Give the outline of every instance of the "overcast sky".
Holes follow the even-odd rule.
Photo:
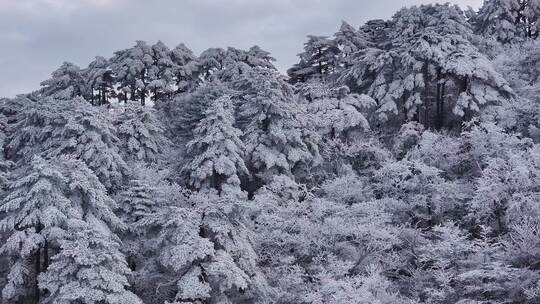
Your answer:
[[[151,44],[160,39],[172,48],[182,41],[198,54],[206,48],[234,46],[240,48],[247,48],[255,44],[271,52],[277,60],[276,64],[282,71],[296,62],[296,54],[300,52],[306,34],[332,35],[344,19],[356,27],[371,19],[387,19],[401,7],[437,1],[420,0],[212,0],[0,0],[0,95],[9,97],[38,88],[40,81],[48,78],[51,72],[65,60],[84,67],[97,55],[110,57],[114,51],[132,46],[135,40],[145,40]],[[483,0],[452,0],[438,2],[451,2],[466,7],[478,8]]]

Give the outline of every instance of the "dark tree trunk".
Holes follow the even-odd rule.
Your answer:
[[[94,100],[94,87],[92,86],[90,90],[91,94],[91,104],[94,105],[95,105]]]
[[[462,79],[461,88],[461,92],[463,93],[468,91],[469,89],[469,80],[468,76],[466,76]],[[469,109],[465,109],[464,111],[464,115],[463,120],[465,121],[469,121],[472,117]]]
[[[48,267],[50,262],[49,255],[49,248],[48,243],[49,242],[45,241],[43,249],[43,264],[42,271],[46,271]]]
[[[429,116],[430,106],[428,101],[427,98],[424,102],[424,124],[426,128],[428,128],[430,127],[429,120]]]
[[[505,233],[506,231],[506,226],[503,219],[504,215],[505,212],[503,208],[500,207],[495,210],[495,214],[497,223],[498,233],[500,235]]]
[[[441,130],[444,125],[445,121],[445,112],[444,108],[445,102],[444,98],[445,98],[446,83],[444,81],[441,86],[440,105],[439,127]]]
[[[319,56],[319,60],[318,65],[319,73],[322,77],[323,72],[322,57],[322,50],[320,49],[318,49]]]
[[[107,97],[106,95],[107,89],[105,84],[102,84],[101,88],[102,92],[101,105],[107,104]]]
[[[141,101],[141,105],[144,106],[145,106],[146,90],[144,83],[145,85],[145,71],[144,69],[141,73],[141,80],[143,84],[143,88],[141,90],[141,95],[140,97]]]
[[[41,249],[39,246],[35,253],[35,268],[34,289],[34,299],[33,299],[35,304],[39,304],[40,300],[40,292],[38,284],[38,277],[41,272]]]
[[[39,304],[40,300],[40,291],[38,283],[38,277],[43,270],[42,271],[41,262],[42,264],[41,257],[42,250],[41,249],[41,245],[37,245],[39,246],[34,254],[35,277],[34,278],[33,286],[34,292],[33,303],[38,304]],[[42,231],[43,227],[39,222],[36,227],[36,231],[38,234]]]
[[[433,219],[432,203],[428,202],[427,206],[428,216],[428,228],[431,229],[432,229],[434,225],[433,220]]]
[[[437,129],[441,130],[444,124],[444,102],[445,88],[444,75],[441,74],[441,70],[439,68],[437,79],[437,98],[436,102],[437,106],[436,121],[436,125]]]

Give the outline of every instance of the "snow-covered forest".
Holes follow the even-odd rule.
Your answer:
[[[388,20],[372,20],[356,28],[345,22],[332,36],[308,35],[297,63],[284,74],[275,67],[272,55],[256,45],[249,49],[211,48],[197,55],[183,42],[176,47],[139,41],[109,58],[97,57],[86,68],[65,62],[33,92],[0,101],[0,277],[1,303],[116,304],[183,304],[269,303],[284,304],[540,303],[540,0],[487,0],[478,12],[445,3],[402,8]]]

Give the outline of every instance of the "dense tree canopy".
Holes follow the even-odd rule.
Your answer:
[[[108,58],[98,56],[83,69],[66,62],[36,91],[0,102],[0,284],[2,303],[175,304],[273,303],[278,304],[333,303],[540,304],[540,0],[487,0],[478,12],[447,4],[420,5],[401,9],[388,20],[371,20],[357,28],[344,21],[333,36],[309,35],[296,65],[281,75],[270,53],[256,45],[246,50],[231,47],[206,49],[198,56],[182,42],[172,49],[160,40],[152,45],[142,40]]]

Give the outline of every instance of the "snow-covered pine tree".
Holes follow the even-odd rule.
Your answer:
[[[527,39],[536,39],[539,34],[538,22],[540,15],[540,1],[536,0],[486,0],[475,17],[471,18],[476,32],[488,38],[492,38],[502,43],[509,43],[520,42]]]
[[[519,1],[517,0],[489,0],[484,2],[484,3],[473,20],[476,32],[487,37],[492,37],[497,40],[503,42],[510,42],[514,40],[519,39],[520,35],[517,22],[518,21]]]
[[[363,31],[357,30],[347,22],[343,21],[339,31],[334,34],[334,40],[336,44],[340,50],[340,65],[346,68],[351,65],[352,56],[357,52],[362,49],[367,48],[369,44],[367,35]]]
[[[3,215],[0,224],[0,229],[8,234],[5,244],[1,247],[0,251],[12,257],[11,271],[8,276],[8,282],[3,291],[3,298],[7,300],[28,299],[29,294],[37,301],[42,293],[37,286],[39,274],[47,270],[50,260],[50,256],[57,252],[56,244],[58,240],[70,234],[67,225],[68,219],[78,219],[109,233],[111,229],[123,228],[123,224],[112,211],[116,208],[115,202],[107,195],[107,191],[94,174],[83,162],[69,157],[59,157],[50,161],[44,159],[38,156],[34,156],[29,164],[20,166],[15,172],[9,183],[7,195],[3,200],[0,207],[0,211]]]
[[[307,42],[304,45],[304,52],[298,54],[300,61],[287,71],[291,82],[304,82],[314,77],[321,79],[337,71],[339,63],[340,50],[335,41],[324,36],[316,36],[310,35]]]
[[[60,227],[70,215],[71,208],[69,199],[65,197],[64,190],[68,179],[56,168],[41,158],[35,157],[28,167],[19,168],[12,178],[14,180],[9,183],[8,194],[1,204],[0,209],[1,215],[0,229],[6,237],[5,242],[0,249],[1,255],[10,257],[9,270],[7,277],[7,282],[2,291],[2,298],[7,301],[28,301],[32,298],[39,300],[40,292],[37,286],[37,277],[47,263],[41,260],[43,253],[45,243],[50,240],[47,235],[54,233],[54,229]]]
[[[233,83],[233,87],[238,93],[234,97],[240,106],[238,124],[243,133],[242,139],[245,144],[246,158],[246,165],[252,174],[263,180],[269,181],[274,174],[291,175],[297,167],[310,166],[318,156],[318,150],[317,143],[307,130],[303,129],[296,115],[298,104],[292,89],[277,72],[260,68],[254,68],[242,75]],[[259,187],[256,182],[249,182],[255,188]]]
[[[198,63],[198,59],[190,49],[182,43],[177,46],[171,51],[171,59],[173,63],[173,72],[175,76],[177,92],[179,93],[188,91],[194,87],[198,82],[199,68]]]
[[[306,101],[303,105],[305,109],[306,128],[315,128],[323,138],[331,139],[340,138],[350,139],[355,131],[366,131],[370,129],[369,124],[363,113],[377,104],[368,95],[349,94],[349,88],[345,86],[332,88],[327,84],[317,81],[311,81],[301,85],[300,92],[302,96]]]
[[[114,85],[115,81],[108,60],[98,55],[83,72],[86,85],[87,84],[90,95],[90,102],[94,105],[102,105],[109,104],[109,98],[115,96]],[[95,93],[97,90],[97,97]]]
[[[159,119],[155,110],[144,107],[130,107],[117,114],[114,122],[120,142],[120,150],[124,159],[134,161],[142,161],[150,163],[156,163],[163,159],[165,155],[169,150],[171,144],[164,134],[165,128]]]
[[[482,174],[478,181],[476,193],[471,203],[472,211],[481,224],[490,225],[496,233],[501,234],[506,233],[510,225],[520,223],[523,219],[531,216],[534,217],[540,215],[540,208],[534,203],[540,196],[540,190],[537,186],[537,181],[540,180],[540,147],[537,146],[519,153],[512,152],[508,155],[502,155],[498,157],[490,157],[487,161],[487,166],[483,169]]]
[[[201,75],[205,80],[218,80],[222,82],[230,82],[241,75],[246,73],[249,69],[254,68],[267,69],[277,71],[272,62],[276,59],[270,56],[270,53],[263,50],[257,46],[253,46],[248,51],[231,47],[226,49],[216,48],[212,48],[205,51],[200,55],[199,60]]]
[[[164,97],[170,97],[170,94],[175,91],[174,87],[175,83],[174,63],[172,59],[170,50],[163,42],[159,41],[157,43],[151,46],[152,52],[153,64],[148,69],[148,90],[152,93],[152,97],[154,101],[160,100]]]
[[[35,155],[40,155],[47,159],[52,159],[65,155],[79,159],[86,163],[89,168],[93,170],[100,180],[108,189],[113,190],[121,184],[127,173],[128,169],[120,154],[117,146],[119,141],[115,135],[116,131],[109,118],[106,111],[92,106],[81,99],[67,100],[44,99],[39,103],[27,103],[16,116],[12,134],[6,139],[5,152],[8,160],[17,161],[24,159],[29,160]]]
[[[64,62],[57,70],[53,72],[51,78],[42,82],[41,84],[42,88],[37,93],[42,97],[50,97],[63,100],[69,100],[79,96],[85,97],[87,95],[86,84],[83,73],[79,67],[69,62]]]
[[[382,202],[374,200],[368,184],[364,184],[358,176],[353,174],[329,181],[320,187],[324,194],[319,196],[306,190],[286,176],[275,176],[273,182],[260,189],[255,196],[254,214],[251,218],[256,234],[256,251],[260,258],[260,264],[271,286],[276,287],[281,303],[325,303],[340,299],[345,303],[359,299],[365,299],[364,303],[370,303],[367,298],[378,296],[362,293],[361,281],[365,279],[364,269],[376,266],[388,267],[387,263],[391,258],[390,248],[400,242],[397,236],[399,229],[391,225],[390,215]],[[377,291],[383,300],[387,289],[389,299],[393,287],[387,282],[386,286]],[[396,292],[395,297],[399,298]]]
[[[125,101],[130,100],[134,101],[138,99],[144,107],[148,91],[148,85],[151,80],[148,77],[148,73],[154,62],[152,48],[146,42],[138,40],[134,47],[116,52],[111,61],[111,67],[117,80],[119,85],[119,89],[122,93]]]
[[[391,31],[390,26],[390,22],[384,20],[378,19],[370,20],[360,27],[360,31],[362,31],[366,36],[371,47],[375,47],[384,48],[386,43],[388,43],[389,36],[388,38],[389,31]]]
[[[378,103],[378,115],[381,120],[386,121],[393,117],[397,117],[398,121],[413,120],[421,123],[428,127],[452,126],[477,114],[482,106],[489,104],[499,104],[513,97],[513,93],[504,78],[494,70],[489,61],[470,41],[473,34],[469,24],[460,8],[456,6],[435,4],[402,9],[394,15],[389,36],[392,43],[386,46],[387,49],[370,49],[359,53],[359,57],[350,68],[344,71],[340,78],[344,83],[356,85],[352,88],[365,89]]]
[[[273,63],[276,59],[272,57],[270,52],[264,50],[257,45],[250,48],[247,52],[247,57],[245,61],[249,66],[254,67],[261,67],[276,70]]]
[[[166,119],[165,124],[167,127],[171,138],[177,139],[181,142],[188,142],[193,136],[193,132],[199,121],[203,118],[203,114],[214,101],[219,98],[226,95],[231,95],[232,91],[228,88],[226,84],[218,80],[214,80],[203,83],[192,92],[181,94],[172,100],[167,102],[162,102],[157,105],[160,116]]]
[[[522,0],[522,7],[525,6],[523,9],[523,17],[522,17],[525,22],[526,37],[530,39],[538,39],[540,36],[540,0]]]
[[[214,189],[220,194],[231,194],[240,192],[240,177],[244,177],[250,175],[243,161],[243,153],[244,144],[240,138],[242,135],[241,131],[234,127],[235,121],[233,113],[233,105],[229,96],[224,96],[214,101],[212,105],[204,112],[204,117],[197,125],[194,131],[193,138],[187,144],[187,155],[186,163],[182,170],[187,177],[187,181],[188,185],[196,189]]]
[[[256,303],[268,298],[269,291],[264,278],[258,269],[255,253],[252,248],[249,231],[245,225],[245,213],[243,204],[227,197],[220,197],[208,194],[195,194],[184,200],[178,200],[167,207],[159,209],[145,217],[144,221],[157,228],[158,232],[153,241],[156,259],[153,274],[155,279],[149,283],[159,303]]]
[[[211,48],[204,51],[200,54],[198,62],[201,75],[202,79],[210,79],[211,75],[218,71],[225,69],[225,60],[227,56],[227,50],[220,48]]]
[[[51,302],[61,304],[79,303],[84,304],[142,304],[141,300],[129,290],[128,277],[131,273],[123,255],[120,251],[121,244],[118,238],[90,223],[76,219],[68,219],[65,234],[58,240],[59,246],[59,252],[51,258],[51,262],[46,271],[39,276],[39,287],[47,291],[44,303]]]

